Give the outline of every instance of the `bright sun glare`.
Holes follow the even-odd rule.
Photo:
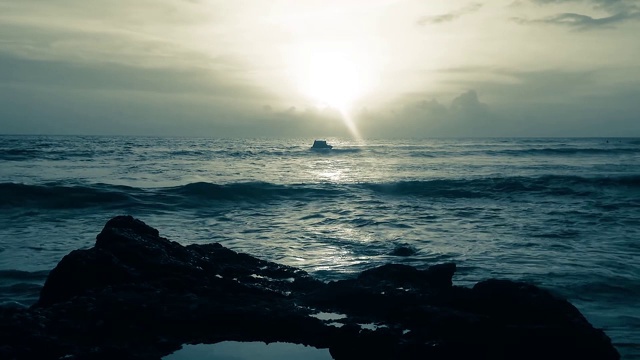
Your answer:
[[[297,78],[301,92],[316,102],[316,105],[322,107],[329,106],[345,112],[352,106],[354,102],[364,95],[370,83],[370,77],[367,70],[366,63],[363,59],[358,58],[357,54],[346,49],[325,47],[319,46],[311,49],[307,49],[299,60]]]
[[[337,108],[345,111],[362,92],[363,83],[357,67],[351,59],[345,54],[327,52],[318,55],[310,60],[308,71],[308,95],[310,96],[321,105],[326,105]]]
[[[343,121],[356,140],[360,140],[361,138],[352,115],[352,110],[358,101],[373,90],[375,83],[376,68],[372,51],[363,45],[356,46],[352,43],[347,44],[343,43],[308,42],[296,48],[296,55],[291,57],[291,66],[293,78],[297,84],[299,92],[320,108],[331,107],[339,112]]]

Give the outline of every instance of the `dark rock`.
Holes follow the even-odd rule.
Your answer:
[[[389,255],[405,257],[409,256],[414,255],[417,253],[417,248],[416,250],[413,246],[406,244],[402,244],[397,246],[389,253]]]
[[[159,236],[158,231],[130,216],[111,219],[99,235],[93,249],[71,251],[50,273],[37,304],[28,309],[0,307],[0,359],[157,359],[178,349],[185,343],[213,343],[228,340],[296,343],[329,349],[334,359],[452,359],[463,358],[486,359],[564,359],[568,358],[617,359],[619,355],[601,330],[594,329],[573,305],[533,285],[503,280],[486,280],[469,289],[451,285],[456,264],[439,264],[423,269],[393,263],[364,271],[355,278],[327,283],[314,279],[302,270],[258,259],[249,255],[237,253],[218,244],[182,246]],[[309,315],[322,311],[345,314],[346,318],[330,321],[342,323],[341,328]],[[376,331],[362,328],[359,324],[378,324]]]

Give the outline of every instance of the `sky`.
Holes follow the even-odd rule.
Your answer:
[[[640,136],[640,0],[397,0],[93,0],[0,0],[0,134],[167,135],[221,137],[320,137],[346,136],[355,138],[507,136]]]

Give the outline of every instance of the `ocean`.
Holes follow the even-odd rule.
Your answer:
[[[220,139],[196,138],[80,136],[0,136],[0,305],[27,306],[35,302],[47,275],[62,257],[74,249],[91,247],[106,221],[117,215],[129,214],[160,230],[160,235],[184,244],[218,242],[237,251],[304,269],[324,281],[342,279],[369,268],[391,262],[420,266],[453,261],[459,266],[453,284],[467,286],[491,277],[531,282],[572,301],[594,326],[604,329],[625,359],[640,359],[640,138],[508,138],[399,140],[370,139],[361,141],[335,138],[326,139],[335,149],[327,151],[311,151],[312,139]],[[409,256],[394,255],[397,248],[411,249]]]

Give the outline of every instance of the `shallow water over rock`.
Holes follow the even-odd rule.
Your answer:
[[[186,345],[181,349],[172,354],[163,357],[162,360],[254,360],[258,359],[263,360],[333,360],[327,349],[319,349],[307,346],[295,344],[278,342],[268,344],[260,342],[244,342],[226,341],[214,344],[206,344]]]

